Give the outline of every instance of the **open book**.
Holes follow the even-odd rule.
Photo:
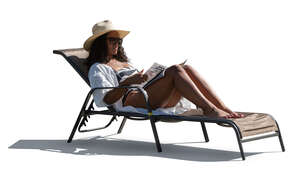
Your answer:
[[[135,86],[139,86],[145,88],[149,86],[150,84],[164,76],[164,71],[167,67],[163,65],[159,64],[155,62],[144,74],[148,76],[147,81],[144,82],[140,84],[139,84]],[[185,64],[187,60],[184,61],[184,62],[179,65],[183,65]]]

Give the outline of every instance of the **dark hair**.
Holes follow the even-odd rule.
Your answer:
[[[95,63],[95,62],[104,63],[104,64],[109,62],[110,59],[108,58],[107,53],[108,53],[107,48],[107,44],[106,40],[107,38],[107,34],[105,34],[95,39],[91,46],[87,60],[88,67],[89,67]],[[120,38],[119,43],[117,55],[113,56],[113,57],[122,62],[128,62],[128,58],[127,58],[126,54],[122,45],[123,40],[121,39]]]

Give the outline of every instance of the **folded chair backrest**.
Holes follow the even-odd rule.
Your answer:
[[[88,77],[88,71],[89,69],[87,64],[86,63],[86,57],[87,59],[89,52],[82,48],[77,48],[75,49],[68,49],[58,50],[54,50],[53,53],[62,55],[68,62],[73,67],[86,83],[90,86],[89,80]]]

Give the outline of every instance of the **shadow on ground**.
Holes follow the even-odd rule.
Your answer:
[[[83,139],[73,140],[72,143],[66,143],[66,140],[19,140],[8,148],[13,149],[35,149],[39,150],[78,155],[106,155],[129,156],[149,156],[166,158],[182,160],[195,161],[213,161],[211,162],[220,161],[241,160],[241,156],[240,152],[211,149],[187,146],[175,144],[162,144],[162,151],[164,152],[158,153],[156,150],[155,143],[149,142],[137,141],[112,138],[98,136],[90,139]],[[245,157],[249,156],[261,153],[262,152],[254,152],[250,153],[245,153]],[[191,144],[189,143],[178,143],[181,144]],[[202,143],[200,142],[194,142],[197,143]]]

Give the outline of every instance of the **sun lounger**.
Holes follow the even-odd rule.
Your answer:
[[[135,87],[143,94],[147,104],[148,114],[144,114],[131,112],[118,112],[112,107],[108,107],[104,110],[96,110],[94,106],[94,101],[92,95],[96,89],[110,89],[114,87],[106,87],[102,88],[97,88],[91,89],[87,95],[71,133],[67,142],[70,143],[72,140],[76,131],[83,132],[87,132],[104,129],[111,125],[112,122],[119,116],[124,117],[117,133],[121,133],[127,119],[134,120],[146,120],[150,121],[153,132],[157,150],[158,152],[162,152],[161,146],[158,135],[155,123],[159,121],[166,122],[178,122],[185,121],[200,122],[205,140],[207,143],[209,140],[208,134],[206,128],[205,123],[213,123],[224,126],[233,128],[236,135],[237,140],[242,159],[245,160],[245,158],[242,143],[271,137],[278,136],[282,151],[285,151],[284,145],[278,124],[274,118],[271,115],[263,113],[256,113],[240,112],[247,116],[244,118],[238,119],[212,118],[201,115],[186,116],[178,115],[153,115],[151,107],[149,105],[147,92],[142,88]],[[88,52],[81,48],[76,49],[54,50],[53,53],[61,55],[65,58],[88,85],[89,85],[88,74],[88,68],[85,63],[85,59],[88,55]],[[91,115],[97,115],[110,115],[112,117],[105,126],[91,129],[83,129]],[[134,88],[130,86],[126,86],[126,88]]]

